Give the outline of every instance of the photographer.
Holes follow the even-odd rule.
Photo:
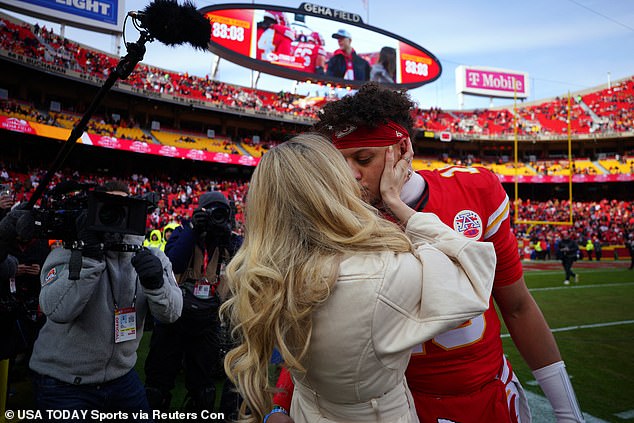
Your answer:
[[[130,413],[150,412],[142,383],[134,370],[145,317],[149,310],[158,319],[167,322],[175,321],[180,315],[182,307],[182,297],[174,278],[170,262],[159,249],[142,249],[143,236],[89,229],[88,214],[85,210],[77,219],[77,234],[79,249],[55,248],[48,256],[42,270],[41,279],[40,307],[48,318],[35,343],[30,365],[33,371],[37,407],[41,410],[93,410]],[[112,195],[128,196],[127,184],[115,181],[106,183],[100,190]]]
[[[0,360],[11,359],[15,357],[16,353],[19,349],[19,331],[16,324],[17,320],[17,312],[19,308],[19,302],[14,298],[15,286],[15,278],[17,270],[18,262],[16,258],[0,251],[0,335]]]
[[[19,347],[16,351],[16,356],[12,366],[12,377],[17,380],[28,377],[28,364],[36,338],[46,319],[39,309],[40,279],[41,269],[50,251],[47,241],[42,239],[18,240],[11,249],[10,254],[16,258],[18,262],[16,273],[11,289],[12,298],[16,301],[18,306],[15,316],[15,323],[17,330],[14,344]]]
[[[50,250],[46,240],[33,238],[29,233],[32,229],[26,223],[27,219],[22,220],[23,226],[18,225],[19,216],[27,216],[28,212],[19,209],[11,211],[14,201],[14,193],[8,185],[0,185],[0,215],[7,218],[0,225],[0,242],[5,253],[0,253],[0,260],[4,254],[10,254],[17,262],[16,270],[10,282],[2,292],[3,310],[11,309],[11,313],[3,313],[3,320],[11,322],[11,330],[4,332],[3,341],[13,349],[11,368],[11,378],[20,379],[28,370],[28,361],[37,335],[44,322],[45,318],[39,310],[40,276],[41,268]],[[26,236],[18,236],[18,226],[20,234]]]
[[[189,399],[186,408],[196,411],[214,409],[216,393],[214,378],[225,375],[220,364],[223,355],[218,313],[220,299],[217,292],[224,272],[224,268],[241,244],[242,238],[232,232],[234,221],[231,205],[221,192],[208,192],[201,195],[198,206],[192,214],[192,219],[174,230],[166,245],[165,252],[171,261],[182,291],[184,300],[182,316],[173,324],[157,324],[153,332],[148,356],[145,365],[146,389],[150,406],[154,409],[168,410],[176,376],[185,361],[185,381]],[[238,399],[230,397],[229,386],[226,382],[220,409],[226,416],[232,413]]]

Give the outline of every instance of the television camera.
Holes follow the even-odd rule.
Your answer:
[[[85,247],[78,237],[78,232],[84,224],[86,229],[103,234],[122,234],[145,235],[146,219],[148,208],[153,203],[145,198],[139,198],[116,195],[94,189],[95,184],[82,184],[74,182],[64,182],[59,184],[51,190],[49,195],[43,198],[41,208],[32,210],[35,227],[35,233],[34,237],[46,239],[61,239],[65,248],[76,250],[81,250]],[[142,245],[132,245],[119,242],[122,237],[110,239],[104,236],[103,250],[120,251],[137,251],[141,249]]]

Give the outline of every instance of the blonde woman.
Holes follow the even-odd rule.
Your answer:
[[[363,201],[361,190],[341,155],[326,138],[313,134],[302,134],[270,150],[262,159],[252,177],[246,205],[246,234],[243,245],[227,268],[227,280],[231,295],[222,310],[231,322],[239,344],[225,358],[225,369],[245,400],[246,422],[261,422],[272,405],[272,389],[269,384],[268,361],[275,345],[281,353],[295,383],[291,413],[295,422],[348,422],[353,421],[418,422],[404,375],[412,347],[466,321],[487,310],[495,264],[495,254],[491,244],[468,241],[442,223],[435,215],[415,212],[401,201],[398,194],[408,175],[406,160],[394,161],[394,152],[388,147],[382,185],[385,202],[404,227],[405,233],[396,224],[381,218],[377,210]]]

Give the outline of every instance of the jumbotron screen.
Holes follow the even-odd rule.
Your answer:
[[[360,15],[307,3],[302,3],[298,9],[266,5],[220,4],[203,8],[199,11],[211,21],[212,29],[209,46],[211,51],[228,60],[255,70],[295,80],[331,83],[340,86],[358,87],[371,78],[369,69],[378,62],[383,68],[382,77],[373,79],[385,84],[408,89],[417,87],[433,81],[439,77],[442,71],[441,64],[435,56],[420,46],[395,34],[364,24]],[[356,54],[350,54],[351,48]]]

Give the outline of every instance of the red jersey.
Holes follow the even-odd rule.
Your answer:
[[[321,56],[326,56],[326,53],[324,47],[310,42],[297,42],[293,53],[296,58],[301,58],[300,62],[301,62],[304,68],[304,71],[311,73],[315,73],[315,69],[318,57]]]
[[[273,42],[275,46],[275,53],[278,54],[291,55],[291,44],[294,39],[294,34],[291,28],[277,24],[272,25],[272,27],[275,32]]]
[[[257,27],[257,58],[261,60],[272,61],[276,61],[279,55],[291,56],[292,50],[291,44],[295,38],[292,29],[282,25],[274,24],[266,28],[262,27]],[[270,53],[274,53],[273,57]]]
[[[263,34],[269,29],[259,25],[258,24],[256,33],[257,47],[257,53],[256,58],[259,60],[268,60],[265,56],[265,47],[266,43],[262,39]],[[271,35],[270,43],[272,46],[272,33]],[[271,45],[271,52],[273,48]],[[273,33],[273,31],[270,32]]]
[[[476,240],[493,242],[497,256],[497,261],[494,288],[509,285],[520,279],[523,273],[516,240],[510,229],[509,212],[509,200],[497,177],[486,168],[453,166],[439,170],[417,172],[425,179],[427,188],[414,209],[436,214],[446,224],[465,236]],[[414,349],[406,374],[407,381],[416,402],[416,392],[443,395],[458,395],[476,391],[497,378],[502,368],[503,354],[500,332],[500,321],[491,300],[489,309],[482,315],[469,321],[457,328],[442,334]],[[417,403],[417,408],[424,406]]]

